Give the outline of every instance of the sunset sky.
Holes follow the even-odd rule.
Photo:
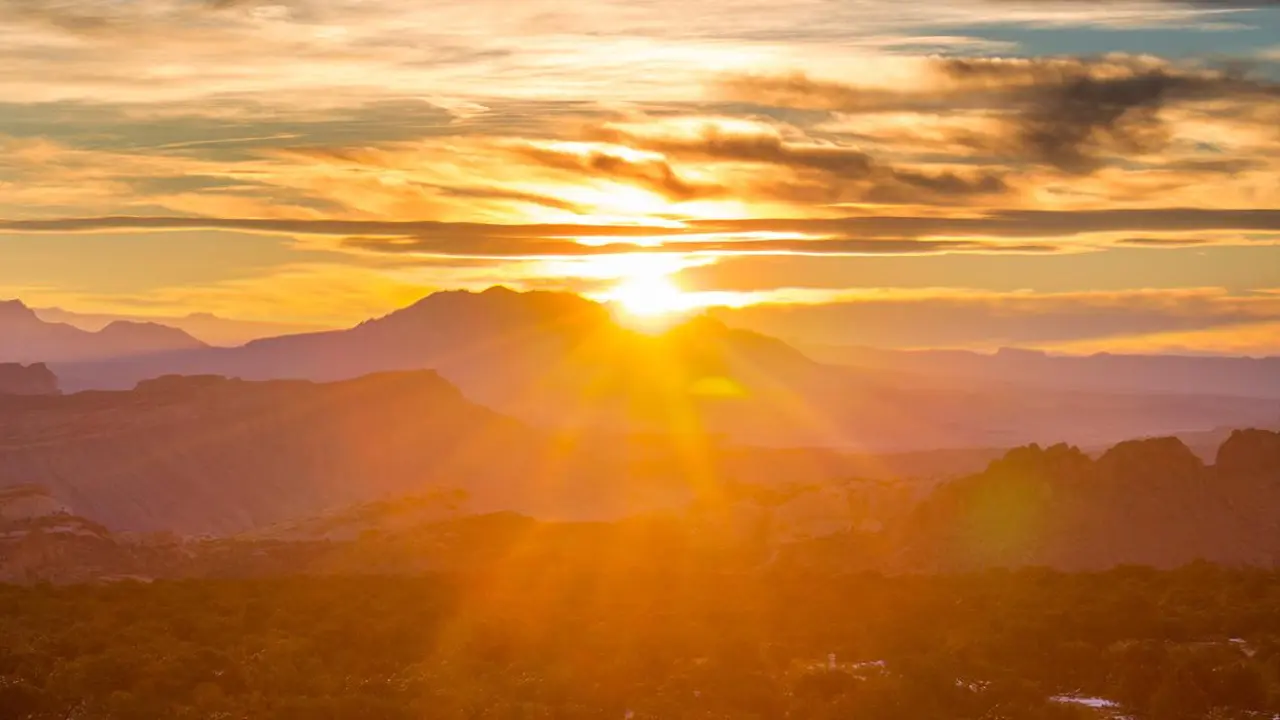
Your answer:
[[[164,316],[206,311],[230,318],[337,327],[390,311],[435,290],[492,286],[571,290],[604,300],[658,278],[681,287],[689,307],[726,306],[725,319],[803,343],[913,347],[1033,346],[1076,352],[1103,350],[1280,353],[1280,6],[1272,2],[904,0],[598,0],[576,3],[538,0],[0,0],[0,296],[87,313]]]

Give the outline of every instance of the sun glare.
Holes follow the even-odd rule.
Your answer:
[[[653,319],[686,311],[691,308],[691,298],[667,276],[646,274],[625,279],[609,293],[610,298],[629,314],[640,318]]]

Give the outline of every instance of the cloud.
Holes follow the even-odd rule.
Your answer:
[[[1124,238],[1117,241],[1119,244],[1128,245],[1152,247],[1182,247],[1209,244],[1210,240],[1203,238],[1181,238],[1159,237],[1134,237],[1130,238]]]
[[[957,237],[1030,238],[1068,238],[1084,234],[1118,232],[1180,232],[1220,230],[1280,231],[1280,210],[1219,210],[1192,208],[1152,208],[1079,211],[1023,210],[992,210],[977,216],[944,217],[934,216],[867,216],[826,219],[778,219],[707,221],[697,225],[706,230],[720,230],[858,234],[875,237]]]
[[[1104,162],[1103,155],[1124,157],[1160,151],[1169,140],[1160,112],[1168,103],[1249,95],[1280,101],[1280,86],[1248,81],[1230,72],[1181,70],[1140,57],[1108,61],[949,59],[943,62],[943,72],[964,87],[997,88],[1017,111],[1015,125],[1019,142],[1027,157],[1071,173],[1092,172]]]
[[[990,349],[1002,346],[1047,346],[1086,341],[1105,347],[1110,340],[1155,334],[1216,331],[1227,337],[1233,330],[1280,322],[1280,299],[1263,294],[1233,295],[1219,288],[1053,293],[986,292],[941,288],[910,291],[872,288],[827,297],[825,301],[805,304],[770,303],[714,311],[715,316],[728,323],[804,343],[902,347],[966,347]],[[1280,342],[1271,342],[1272,349],[1280,349]]]
[[[691,220],[679,227],[583,224],[491,224],[464,222],[194,217],[102,217],[0,220],[0,232],[23,233],[56,232],[86,232],[191,229],[220,229],[308,235],[408,237],[446,236],[471,239],[482,238],[532,239],[564,237],[678,239],[684,236],[708,233],[779,232],[883,238],[921,238],[950,236],[1004,238],[1066,238],[1089,233],[1235,230],[1280,233],[1280,210],[1264,209],[1221,210],[1194,208],[1152,208],[1084,211],[992,210],[976,216],[867,215],[838,218],[783,218]]]
[[[586,244],[570,240],[535,238],[445,237],[407,237],[390,239],[378,237],[351,237],[342,239],[342,247],[382,253],[396,253],[505,259],[533,257],[558,257],[653,254],[776,255],[852,256],[871,255],[916,255],[955,252],[1030,253],[1056,252],[1058,248],[1045,244],[1009,244],[965,240],[941,241],[890,239],[823,238],[819,239],[761,239],[746,237],[701,240],[682,239],[662,245],[640,245],[625,243]]]
[[[846,113],[965,111],[1000,113],[1005,119],[1006,130],[984,139],[987,151],[1077,174],[1093,172],[1103,165],[1162,150],[1171,139],[1161,113],[1169,105],[1200,101],[1238,100],[1270,104],[1280,103],[1280,84],[1251,78],[1236,70],[1218,70],[1178,66],[1153,57],[1116,55],[1098,59],[1066,58],[933,58],[918,85],[897,90],[812,79],[804,75],[728,78],[720,88],[730,97],[777,106],[824,109]]]
[[[382,256],[394,264],[413,265],[421,257],[477,258],[499,260],[646,254],[700,254],[716,256],[788,255],[821,257],[895,255],[980,254],[1024,255],[1098,249],[1112,242],[1124,245],[1161,247],[1213,241],[1213,236],[1193,239],[1163,236],[1159,233],[1225,233],[1239,243],[1241,232],[1280,233],[1280,210],[1210,210],[1167,208],[1163,209],[1066,212],[1006,210],[966,217],[872,216],[821,219],[789,218],[688,221],[678,226],[574,224],[499,224],[466,222],[187,217],[99,217],[0,221],[0,233],[66,233],[159,232],[206,229],[320,238],[306,246],[358,254],[371,258]]]
[[[775,132],[760,128],[744,131],[725,130],[713,123],[707,123],[695,132],[678,135],[649,134],[631,131],[619,125],[607,125],[592,132],[593,137],[686,160],[758,164],[801,173],[820,174],[829,180],[836,179],[863,183],[862,199],[873,202],[919,202],[929,199],[976,195],[995,195],[1009,190],[1002,176],[995,173],[974,170],[964,174],[948,171],[927,171],[892,166],[855,147],[828,144],[788,142]]]
[[[602,151],[570,152],[534,146],[522,146],[512,150],[517,156],[544,166],[596,178],[621,181],[658,193],[672,200],[684,201],[707,198],[723,197],[731,193],[728,189],[715,183],[691,181],[678,174],[667,161],[659,158],[645,158],[631,159]]]

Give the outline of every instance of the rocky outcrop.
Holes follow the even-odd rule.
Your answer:
[[[45,364],[40,363],[29,365],[23,365],[15,363],[0,363],[0,395],[57,395],[60,391],[57,377]]]
[[[1235,477],[1273,477],[1280,483],[1280,432],[1251,429],[1235,431],[1219,449],[1216,460],[1216,465],[1220,473]]]
[[[982,473],[942,486],[898,531],[896,542],[903,547],[906,566],[919,569],[964,570],[995,566],[1044,565],[1067,569],[1102,569],[1122,563],[1174,567],[1201,559],[1230,564],[1273,565],[1280,557],[1280,455],[1275,455],[1280,434],[1248,430],[1234,435],[1221,449],[1217,467],[1208,467],[1176,437],[1122,442],[1094,461],[1074,447],[1058,446],[1045,449],[1034,446],[1013,450]]]

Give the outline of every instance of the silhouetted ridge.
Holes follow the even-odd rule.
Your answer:
[[[13,299],[11,300],[0,300],[0,323],[5,323],[22,321],[40,322],[35,312],[19,299]]]
[[[363,324],[367,326],[395,323],[430,321],[438,323],[481,322],[505,324],[526,324],[532,327],[567,326],[608,320],[608,311],[598,304],[571,293],[544,291],[519,292],[503,286],[495,286],[478,293],[463,290],[436,292],[407,307]]]
[[[992,463],[986,471],[944,485],[922,503],[907,526],[900,529],[898,539],[905,547],[909,565],[938,569],[970,569],[994,566],[1045,565],[1069,569],[1098,569],[1120,564],[1145,564],[1171,568],[1199,559],[1228,563],[1271,564],[1280,554],[1280,434],[1258,431],[1236,432],[1219,450],[1219,465],[1210,469],[1178,438],[1153,438],[1119,443],[1094,461],[1078,449],[1067,445],[1018,447]]]
[[[1128,441],[1115,445],[1098,459],[1097,468],[1104,477],[1120,482],[1139,484],[1149,480],[1155,482],[1167,482],[1171,480],[1198,478],[1203,473],[1204,464],[1184,442],[1174,437],[1165,437]]]
[[[205,347],[203,343],[182,330],[157,323],[121,320],[117,320],[108,324],[96,333],[98,336],[120,339],[146,340],[158,343],[167,343],[176,349],[182,348]]]
[[[1216,459],[1216,467],[1219,473],[1225,476],[1244,478],[1269,477],[1280,485],[1280,432],[1252,429],[1234,431],[1219,449]]]
[[[60,393],[57,376],[44,364],[38,363],[27,366],[14,363],[0,363],[0,395],[56,395]]]
[[[436,292],[405,308],[346,330],[275,337],[237,347],[165,352],[126,360],[54,366],[64,391],[133,388],[139,380],[170,374],[217,375],[253,380],[290,379],[331,382],[384,371],[436,370],[475,402],[552,432],[629,434],[671,431],[675,417],[683,433],[715,435],[742,444],[781,447],[824,447],[875,453],[954,448],[999,448],[1050,438],[1093,448],[1131,437],[1237,427],[1264,427],[1276,417],[1274,402],[1264,398],[1163,395],[1093,393],[1012,386],[1003,379],[986,383],[892,370],[870,371],[818,363],[779,339],[723,325],[714,315],[693,317],[662,332],[644,334],[620,322],[614,309],[570,293],[542,291],[520,292],[499,286],[482,292]]]
[[[67,324],[42,321],[35,311],[19,300],[0,302],[0,362],[63,362],[117,359],[166,352],[203,349],[205,344],[180,330],[152,323],[115,322],[94,333]]]
[[[432,371],[382,373],[330,384],[295,381],[252,382],[215,377],[164,377],[142,383],[133,391],[83,393],[0,404],[0,482],[42,482],[58,497],[74,498],[77,510],[118,530],[174,530],[187,533],[235,531],[320,511],[333,506],[444,487],[465,486],[478,494],[505,486],[513,497],[521,497],[521,469],[529,467],[537,438],[517,423],[466,401],[456,388]]]

